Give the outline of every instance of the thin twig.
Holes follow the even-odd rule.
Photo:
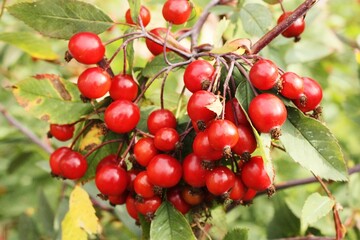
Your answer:
[[[0,19],[2,17],[5,9],[6,1],[8,0],[3,0],[3,2],[1,6],[0,15]]]

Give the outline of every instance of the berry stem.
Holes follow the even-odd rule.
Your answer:
[[[319,0],[305,0],[299,7],[295,9],[289,17],[285,20],[276,25],[275,27],[268,32],[253,45],[251,49],[251,54],[256,54],[259,52],[284,31],[294,22],[300,17],[306,14],[306,12],[310,10]]]
[[[164,96],[165,84],[168,76],[171,70],[171,68],[169,68],[165,73],[164,77],[163,78],[161,86],[160,99],[160,103],[161,109],[164,109]]]
[[[183,97],[185,93],[186,88],[187,87],[183,86],[182,90],[179,96],[179,99],[177,105],[175,117],[177,120],[180,116]]]
[[[225,106],[226,100],[225,102],[226,97],[226,93],[229,86],[229,82],[232,76],[232,75],[234,68],[235,60],[232,60],[230,63],[230,64],[226,78],[223,85],[223,106],[221,115],[221,119],[224,119],[225,115]]]
[[[127,148],[126,149],[123,153],[121,157],[121,159],[125,159],[128,154],[133,146],[135,142],[136,138],[136,134],[133,134],[133,135],[129,143],[128,144]]]
[[[129,32],[131,33],[124,34],[120,36],[110,40],[103,44],[106,46],[112,43],[121,39],[129,37],[135,35],[142,35],[142,32]]]
[[[103,142],[95,147],[89,151],[84,155],[85,158],[89,157],[92,153],[104,146],[108,144],[119,142],[123,141],[123,139],[112,139],[114,140],[110,140]]]
[[[255,95],[256,97],[258,94],[256,90],[252,84],[249,78],[249,74],[248,73],[245,69],[240,63],[236,62],[235,61],[235,65],[242,74],[246,79],[248,82],[250,86],[250,87]]]
[[[173,64],[168,60],[167,55],[167,50],[166,52],[167,47],[167,43],[168,37],[170,33],[172,27],[172,23],[169,23],[166,33],[164,40],[163,52],[164,58],[165,61],[167,65],[172,66]]]
[[[74,146],[78,140],[81,136],[86,130],[93,122],[94,121],[90,120],[89,123],[86,124],[75,137],[72,142],[69,148],[72,149],[73,149]]]

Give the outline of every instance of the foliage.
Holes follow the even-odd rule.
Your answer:
[[[124,206],[113,207],[96,196],[98,192],[93,182],[96,166],[101,158],[119,149],[116,142],[105,146],[88,158],[90,168],[82,180],[86,191],[69,181],[59,181],[50,177],[48,163],[49,153],[17,129],[25,127],[44,143],[55,148],[72,143],[46,139],[49,123],[65,124],[87,119],[77,126],[77,134],[88,123],[88,127],[74,147],[86,155],[93,145],[118,138],[116,134],[102,135],[101,124],[104,114],[92,114],[94,109],[109,105],[109,98],[97,102],[85,103],[79,99],[79,92],[74,83],[85,67],[73,61],[66,63],[61,58],[67,49],[67,42],[58,39],[68,39],[75,33],[81,31],[92,31],[100,35],[104,42],[122,35],[137,32],[137,27],[114,23],[124,21],[125,11],[129,6],[126,1],[90,1],[93,2],[40,0],[33,2],[2,1],[7,6],[0,23],[3,31],[0,35],[0,80],[2,89],[0,93],[0,110],[4,118],[0,117],[0,206],[0,234],[7,239],[59,239],[78,230],[76,239],[86,239],[88,233],[107,239],[137,239],[142,238],[161,239],[165,236],[171,239],[196,239],[189,224],[193,220],[190,214],[183,216],[165,200],[150,224],[141,216],[142,229],[136,226],[134,220],[129,217]],[[270,169],[274,168],[276,185],[290,184],[292,180],[311,178],[314,174],[325,180],[341,182],[327,182],[334,198],[326,196],[327,192],[318,183],[280,190],[270,200],[259,194],[251,207],[226,205],[210,209],[212,220],[194,228],[197,237],[217,239],[273,239],[308,235],[325,236],[336,236],[332,209],[344,208],[339,218],[348,230],[347,239],[360,239],[358,211],[360,207],[357,198],[360,188],[359,175],[348,176],[347,170],[360,164],[359,135],[357,131],[360,124],[359,112],[360,76],[359,17],[359,3],[353,0],[345,4],[340,0],[326,2],[320,1],[308,11],[305,18],[307,26],[299,42],[295,43],[290,39],[277,37],[260,52],[261,56],[273,60],[282,69],[296,72],[302,76],[310,76],[320,82],[324,90],[323,117],[320,121],[305,115],[287,100],[283,99],[288,109],[288,118],[279,141],[271,141],[269,134],[260,134],[252,127],[259,145],[257,152],[265,158]],[[212,22],[206,23],[199,42],[213,44],[216,48],[212,50],[213,54],[243,53],[262,36],[277,24],[275,20],[282,12],[279,4],[270,5],[262,1],[239,0],[236,4],[218,4],[210,9]],[[141,40],[125,46],[129,70],[136,77],[140,85],[148,83],[149,79],[154,81],[145,93],[145,98],[141,103],[141,119],[137,127],[146,132],[146,118],[153,109],[160,107],[161,86],[163,77],[167,77],[164,88],[164,105],[175,112],[180,126],[185,126],[189,119],[186,113],[187,94],[181,94],[183,69],[187,63],[177,41],[170,44],[181,51],[167,53],[167,60],[179,66],[168,65],[162,54],[153,59]],[[233,75],[237,87],[235,95],[246,112],[254,94],[252,88],[242,73],[235,68]],[[152,12],[152,20],[149,28],[166,25],[160,14],[163,1],[142,1]],[[192,0],[195,10],[185,28],[192,28],[210,1]],[[125,63],[120,53],[110,65],[115,73],[121,72]],[[112,56],[128,38],[107,45],[106,56]],[[282,2],[286,9],[294,9],[304,1],[286,1]],[[140,1],[129,1],[131,10],[137,15]],[[93,220],[90,227],[74,221],[79,218],[88,221]],[[222,68],[220,80],[224,83],[227,72]],[[81,208],[74,208],[75,201],[81,201]],[[96,217],[102,227],[101,233],[97,224]],[[192,141],[192,134],[184,140]],[[215,106],[216,111],[221,110],[221,106]],[[174,31],[181,28],[174,26]],[[240,42],[232,41],[241,38]]]

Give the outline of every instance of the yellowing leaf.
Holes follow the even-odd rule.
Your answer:
[[[359,65],[360,63],[360,51],[358,50],[356,50],[355,53],[356,60]]]
[[[83,190],[80,186],[76,186],[72,192],[70,196],[69,206],[69,210],[62,222],[62,240],[71,240],[76,239],[78,240],[87,239],[87,234],[97,234],[101,232],[101,227],[99,224],[97,216],[95,214],[95,210],[86,191]]]
[[[212,111],[217,114],[218,117],[222,112],[223,108],[223,106],[220,100],[219,96],[216,96],[216,100],[212,103],[206,106],[206,108]]]
[[[250,52],[251,45],[251,41],[249,39],[243,38],[239,38],[241,39],[237,39],[229,41],[228,41],[221,47],[212,49],[210,53],[219,54],[232,53],[230,52],[236,53],[240,55],[246,52]]]
[[[90,130],[89,130],[81,141],[79,147],[80,151],[89,150],[98,145],[102,142],[103,136],[102,130],[101,127],[96,124],[92,126]]]

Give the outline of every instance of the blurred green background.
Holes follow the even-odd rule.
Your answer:
[[[67,41],[46,39],[52,49],[58,56],[58,62],[37,60],[14,45],[0,41],[0,145],[0,240],[11,239],[54,239],[59,238],[60,223],[68,208],[67,204],[71,182],[62,182],[50,177],[48,163],[49,154],[37,145],[6,120],[5,115],[16,120],[20,125],[35,134],[41,141],[55,148],[65,144],[52,139],[47,139],[48,124],[35,118],[18,105],[11,91],[11,86],[30,76],[41,73],[52,73],[61,75],[65,79],[75,79],[84,67],[72,62],[67,65],[62,58],[67,46]],[[360,1],[354,0],[321,0],[306,16],[307,27],[300,42],[295,43],[291,40],[279,37],[260,53],[277,63],[283,69],[294,71],[303,76],[309,76],[319,81],[324,90],[324,98],[322,103],[324,120],[339,141],[349,168],[360,163],[360,29]],[[301,210],[305,200],[309,194],[317,191],[325,195],[319,184],[311,184],[278,192],[271,200],[261,197],[256,198],[252,207],[238,207],[226,214],[221,208],[216,208],[213,212],[212,228],[210,234],[213,239],[221,239],[227,231],[238,226],[249,228],[250,239],[271,239],[300,235],[300,222]],[[347,239],[360,239],[360,174],[355,174],[350,177],[349,183],[334,183],[329,186],[339,203],[343,206],[341,217],[348,230]],[[95,196],[98,215],[103,227],[103,234],[99,239],[139,239],[140,230],[127,215],[122,207],[111,208]],[[312,176],[308,173],[281,152],[274,152],[274,162],[277,175],[275,183]],[[87,2],[95,4],[116,21],[123,21],[125,12],[128,8],[127,1],[121,0],[98,1],[94,0]],[[38,36],[32,29],[10,15],[5,9],[0,20],[0,34],[4,32],[27,32]],[[309,234],[335,236],[331,213],[310,227]],[[144,0],[141,2],[153,11],[150,28],[165,25],[160,13],[163,0]],[[248,37],[258,39],[245,33],[240,22],[234,13],[232,23],[225,34],[225,38]],[[150,57],[142,41],[137,49],[138,60],[135,65],[142,68]],[[246,3],[254,2],[263,4],[270,9],[274,19],[271,26],[275,25],[281,10],[278,5],[267,5],[261,1],[246,0]],[[122,33],[121,25],[101,35],[101,39],[109,39]],[[283,0],[285,8],[290,10],[299,5],[302,1]],[[209,2],[205,0],[193,0],[198,12]],[[90,182],[84,186],[93,197],[97,192]],[[117,71],[121,69],[122,61],[120,56],[112,67]],[[219,19],[212,16],[212,22],[206,30],[213,29]],[[8,0],[5,4],[9,6],[21,1]],[[217,8],[214,13],[222,13],[223,9]],[[107,49],[107,53],[114,52],[116,45],[112,49]],[[207,36],[203,36],[203,41],[207,40]]]

